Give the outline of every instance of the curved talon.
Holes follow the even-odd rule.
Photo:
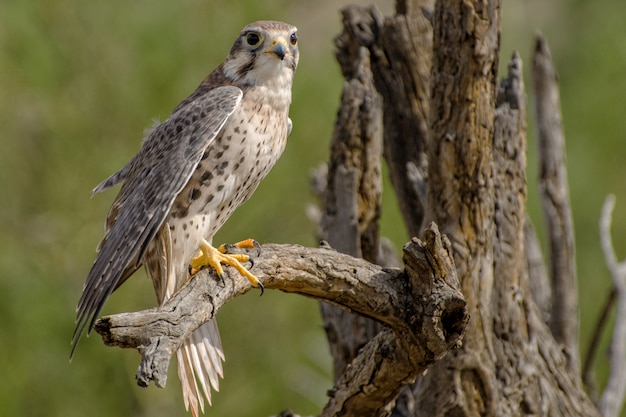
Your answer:
[[[225,244],[222,244],[216,248],[217,250],[218,251],[223,254],[228,254],[229,250],[234,246],[232,244],[228,244],[224,243]]]
[[[218,278],[222,285],[225,285],[224,274],[219,272],[220,271],[215,270]]]
[[[264,293],[264,286],[259,280],[258,282],[258,286],[260,290],[260,295],[258,296],[262,296]]]
[[[252,242],[253,242],[253,246],[257,249],[257,257],[260,257],[261,255],[261,249],[262,251],[261,244],[259,242],[253,239]]]

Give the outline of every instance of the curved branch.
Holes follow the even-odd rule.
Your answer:
[[[263,245],[263,254],[255,260],[254,271],[266,288],[300,294],[333,304],[387,325],[391,329],[369,343],[355,360],[360,363],[347,368],[346,374],[359,368],[362,372],[347,379],[345,374],[339,381],[324,415],[377,415],[384,402],[459,342],[469,318],[463,296],[460,294],[449,242],[431,223],[425,234],[424,242],[415,238],[404,247],[405,270],[386,269],[328,248],[306,248],[298,245]],[[143,355],[136,377],[138,384],[145,387],[152,380],[159,387],[165,386],[170,357],[199,325],[212,318],[223,304],[251,289],[245,278],[230,272],[224,282],[217,280],[212,272],[200,271],[178,292],[164,306],[134,313],[122,313],[98,319],[95,329],[102,337],[105,345],[136,349]],[[367,392],[369,397],[381,402],[350,401]],[[377,395],[373,397],[368,394],[375,391]]]
[[[602,213],[600,221],[600,229],[601,243],[606,262],[611,274],[617,298],[616,316],[609,353],[609,357],[611,368],[607,385],[598,402],[598,408],[604,417],[615,417],[620,414],[626,395],[626,375],[623,371],[626,366],[626,347],[623,342],[626,338],[626,261],[618,262],[613,246],[610,232],[612,217],[612,213],[615,203],[615,195],[608,195],[602,209]]]

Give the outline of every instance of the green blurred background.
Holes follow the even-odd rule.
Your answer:
[[[139,149],[143,129],[155,118],[163,119],[224,58],[241,27],[257,19],[283,20],[299,26],[301,57],[295,83],[292,113],[294,129],[284,156],[248,204],[243,206],[216,237],[215,242],[232,242],[252,235],[260,241],[315,245],[314,226],[306,219],[305,206],[313,201],[308,188],[309,171],[325,160],[342,83],[331,41],[340,29],[339,1],[146,1],[127,2],[118,0],[86,2],[68,0],[22,1],[0,0],[0,322],[0,416],[185,416],[174,365],[166,389],[139,389],[134,382],[138,353],[103,347],[97,335],[83,341],[72,364],[68,361],[75,306],[103,230],[103,221],[115,191],[89,198],[92,187],[124,164]],[[560,75],[571,190],[577,237],[583,346],[610,284],[598,241],[597,224],[601,206],[607,192],[618,195],[613,235],[619,255],[626,256],[626,163],[626,123],[624,100],[626,92],[626,6],[623,0],[506,1],[503,7],[502,70],[514,48],[520,51],[529,69],[534,33],[539,29],[549,40]],[[266,416],[289,407],[304,415],[318,413],[331,386],[330,360],[316,303],[305,298],[269,291],[261,299],[255,292],[231,302],[218,314],[226,354],[225,379],[208,415]],[[142,271],[108,301],[103,314],[154,307],[151,285]],[[382,230],[399,248],[408,238],[401,224],[392,192],[386,187]],[[536,158],[532,122],[529,128],[529,208],[538,229],[542,224],[536,190]],[[387,14],[393,12],[393,3],[389,0],[375,3]],[[606,373],[606,361],[598,365],[599,374]]]

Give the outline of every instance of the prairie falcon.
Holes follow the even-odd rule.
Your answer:
[[[107,216],[105,236],[99,244],[97,257],[88,276],[77,307],[76,329],[72,338],[73,352],[83,332],[90,332],[103,305],[111,293],[144,264],[152,280],[159,304],[163,303],[189,279],[189,271],[208,265],[222,273],[221,263],[233,266],[256,287],[263,288],[259,280],[241,265],[248,257],[227,254],[224,249],[211,246],[213,236],[238,206],[249,198],[283,152],[292,123],[288,116],[293,78],[298,61],[297,29],[283,22],[259,21],[248,25],[241,31],[225,61],[212,72],[189,97],[181,102],[167,119],[148,134],[139,151],[124,167],[96,187],[94,193],[106,190],[119,183],[123,184]],[[210,386],[217,390],[224,357],[215,319],[199,327],[177,352],[178,368],[186,408],[195,416],[205,407],[202,391],[210,404]]]

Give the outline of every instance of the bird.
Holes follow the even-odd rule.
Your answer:
[[[279,21],[258,21],[247,25],[241,30],[224,62],[212,71],[189,96],[176,106],[168,118],[148,132],[138,152],[119,170],[94,188],[92,195],[122,184],[106,218],[104,236],[98,246],[96,258],[86,279],[76,310],[76,326],[72,339],[72,357],[83,334],[90,333],[104,304],[112,293],[143,265],[152,279],[158,303],[162,305],[202,267],[212,267],[222,278],[223,265],[230,265],[249,280],[252,286],[263,289],[262,283],[243,265],[251,259],[246,254],[229,254],[227,246],[212,247],[212,238],[236,209],[250,197],[284,151],[292,126],[289,111],[292,99],[292,85],[299,58],[297,27]],[[195,417],[204,411],[204,398],[211,406],[211,388],[219,390],[219,377],[223,377],[222,363],[224,356],[216,321],[211,319],[196,330],[176,353],[185,407]],[[251,238],[235,244],[242,247],[260,246]]]

